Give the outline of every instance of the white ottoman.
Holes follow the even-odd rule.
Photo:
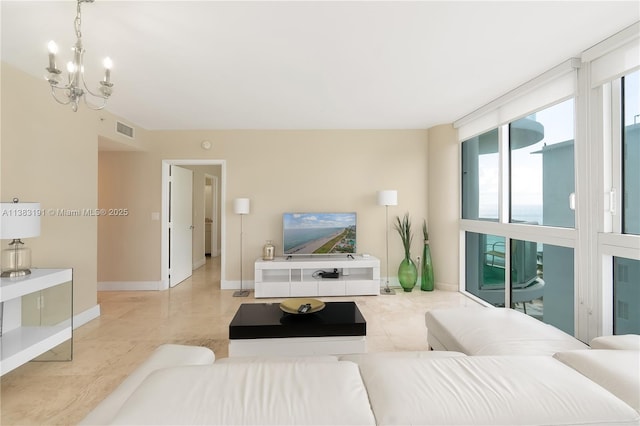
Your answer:
[[[551,355],[560,351],[583,349],[588,349],[587,345],[566,333],[554,327],[513,309],[506,308],[480,307],[441,309],[428,311],[425,316],[425,321],[428,331],[428,345],[435,350],[457,351],[470,355]]]
[[[632,350],[640,351],[640,335],[630,334],[625,335],[620,335],[602,336],[594,338],[590,343],[591,349],[609,349]]]

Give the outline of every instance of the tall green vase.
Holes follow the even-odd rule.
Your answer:
[[[405,258],[401,263],[398,270],[398,279],[401,286],[405,292],[411,292],[415,285],[416,285],[418,273],[417,268],[414,262],[409,258]]]
[[[425,239],[423,249],[423,261],[421,267],[421,291],[434,291],[434,281],[433,268],[429,244],[428,240]]]

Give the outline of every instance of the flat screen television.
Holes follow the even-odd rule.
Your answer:
[[[343,213],[309,213],[283,213],[283,252],[284,256],[303,255],[323,255],[356,254],[356,234],[357,216],[355,212]]]

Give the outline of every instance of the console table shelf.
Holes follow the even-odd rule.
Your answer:
[[[255,261],[255,298],[278,297],[342,296],[359,295],[378,295],[380,290],[380,260],[372,256],[354,256],[352,257],[305,257],[277,258],[271,261],[259,259]],[[319,271],[333,272],[334,268],[338,270],[339,278],[322,278],[315,274]]]
[[[35,358],[48,359],[71,359],[72,353],[72,269],[33,269],[29,276],[17,279],[5,278],[0,279],[0,296],[2,320],[0,324],[2,332],[0,336],[0,376]],[[65,343],[65,348],[61,347],[49,356],[45,353]]]

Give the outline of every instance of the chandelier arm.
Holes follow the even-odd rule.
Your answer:
[[[90,109],[96,111],[104,109],[106,106],[107,102],[106,98],[102,98],[103,100],[102,105],[100,106],[95,106],[91,105],[87,99],[87,96],[83,96],[85,105]]]
[[[84,74],[81,74],[81,77],[83,85],[88,94],[89,94],[97,98],[98,98],[102,99],[106,101],[108,98],[109,97],[102,94],[99,94],[93,92],[93,91],[89,89],[84,78]]]
[[[60,90],[68,90],[68,88],[67,87],[63,88],[59,88],[52,86],[51,87],[51,92],[52,96],[56,102],[63,105],[67,105],[71,103],[71,99],[68,95],[66,101],[61,101],[56,94],[55,88],[56,90],[56,88]]]

